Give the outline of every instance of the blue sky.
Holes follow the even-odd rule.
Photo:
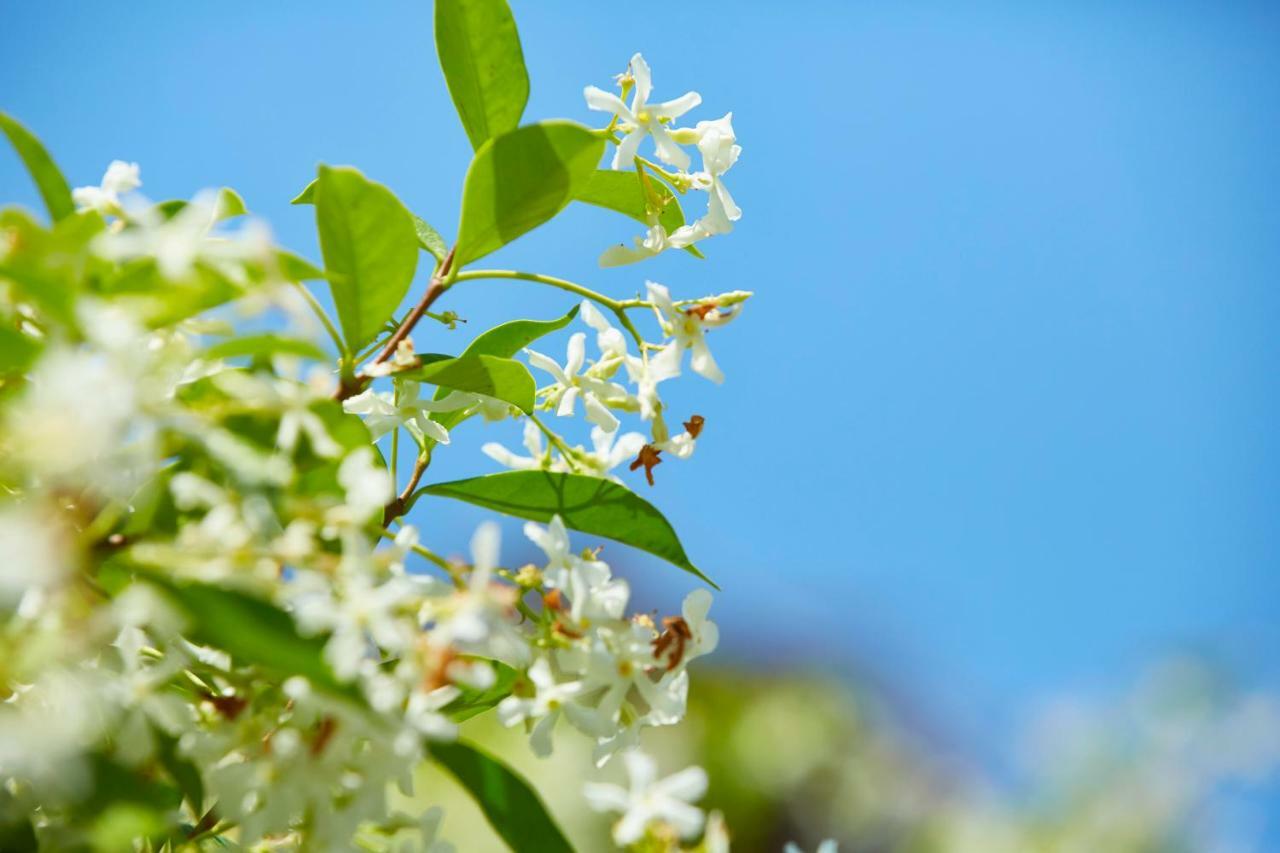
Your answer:
[[[709,244],[705,263],[680,255],[616,271],[595,268],[598,251],[633,234],[633,223],[584,207],[503,250],[492,263],[566,276],[621,296],[656,278],[683,296],[739,288],[757,291],[743,318],[710,340],[729,381],[722,388],[690,377],[673,405],[708,418],[695,460],[662,465],[657,489],[636,485],[674,520],[695,560],[726,588],[717,605],[730,655],[775,663],[869,667],[943,737],[1000,764],[1006,731],[1044,694],[1121,688],[1166,653],[1196,651],[1232,667],[1248,683],[1280,687],[1277,381],[1280,234],[1280,17],[1268,4],[1148,3],[967,4],[702,2],[677,20],[627,5],[513,0],[534,87],[526,117],[595,120],[580,99],[584,84],[607,85],[636,49],[653,65],[657,98],[700,90],[707,120],[731,109],[744,153],[729,182],[745,213],[735,233]],[[448,100],[434,54],[429,3],[82,4],[62,0],[11,7],[0,31],[0,104],[41,134],[75,184],[95,183],[110,158],[140,161],[147,194],[161,199],[229,183],[295,248],[316,259],[311,210],[286,204],[324,162],[357,165],[449,235],[470,150]],[[501,318],[557,316],[569,303],[530,285],[492,282],[456,289],[446,305],[470,320],[463,332],[419,335],[420,349],[450,350]],[[617,547],[609,555],[646,586],[646,602],[669,605],[691,583],[668,567]],[[436,467],[438,480],[493,470],[473,449],[484,439],[518,440],[515,428],[462,434]],[[416,514],[427,536],[459,548],[479,513],[436,501]],[[12,155],[0,152],[0,197],[36,200]],[[507,526],[512,556],[527,554],[515,524]]]

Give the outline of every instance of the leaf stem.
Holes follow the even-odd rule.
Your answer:
[[[459,282],[471,280],[496,279],[523,280],[542,284],[569,292],[591,300],[611,311],[639,345],[643,345],[643,338],[626,313],[627,308],[647,307],[651,304],[638,300],[619,301],[584,286],[568,280],[548,275],[512,270],[485,269],[462,272],[455,276],[455,281]]]
[[[574,471],[578,471],[579,467],[574,457],[571,449],[567,446],[559,435],[552,431],[534,414],[530,413],[528,416],[533,423],[545,434],[551,444],[560,451],[562,456],[566,462]]]

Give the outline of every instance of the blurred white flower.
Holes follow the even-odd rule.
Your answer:
[[[692,803],[704,796],[707,786],[707,775],[701,767],[691,767],[660,780],[656,778],[656,764],[652,758],[637,750],[628,750],[623,756],[629,780],[629,788],[604,783],[588,783],[583,790],[589,806],[598,811],[622,813],[612,832],[614,841],[622,847],[640,841],[650,823],[668,824],[683,838],[695,837],[703,827],[704,813]]]
[[[72,198],[78,209],[83,210],[93,209],[105,214],[117,214],[121,212],[119,196],[141,187],[139,164],[114,159],[109,165],[99,186],[86,186],[75,188],[72,192]]]

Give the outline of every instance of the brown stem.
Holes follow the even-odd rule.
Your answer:
[[[434,302],[447,288],[445,282],[453,263],[454,249],[450,249],[433,275],[428,286],[421,299],[408,314],[378,354],[373,360],[373,364],[383,363],[393,356],[398,346],[412,331]],[[356,376],[349,379],[343,378],[334,394],[334,400],[342,401],[362,391],[369,381],[368,376]]]
[[[414,469],[408,482],[399,495],[388,504],[384,510],[383,526],[387,527],[395,519],[404,514],[414,491],[430,463],[430,453],[425,453],[418,456]]]

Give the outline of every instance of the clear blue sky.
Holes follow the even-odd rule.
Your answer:
[[[652,498],[677,524],[693,557],[726,588],[717,605],[731,653],[766,660],[865,661],[943,734],[999,762],[1006,731],[1040,695],[1065,689],[1118,689],[1168,651],[1198,650],[1232,665],[1250,683],[1280,686],[1277,365],[1280,318],[1280,16],[1269,4],[1068,2],[1036,4],[770,3],[710,0],[670,18],[653,6],[513,0],[534,85],[527,116],[595,119],[582,105],[583,84],[606,85],[637,49],[652,63],[659,98],[700,89],[707,119],[731,109],[745,152],[730,181],[745,214],[735,234],[709,244],[706,263],[681,255],[625,270],[597,271],[597,251],[634,233],[630,222],[584,208],[504,250],[494,262],[578,279],[615,294],[633,293],[650,276],[687,295],[745,287],[759,293],[740,322],[711,338],[728,384],[687,381],[676,405],[707,416],[706,435],[693,462],[663,464]],[[310,210],[286,205],[322,162],[357,164],[449,235],[470,150],[448,100],[434,54],[429,3],[97,3],[15,3],[0,28],[0,104],[38,131],[76,184],[95,182],[112,157],[140,161],[147,194],[159,199],[230,183],[290,246],[316,258]],[[506,315],[555,316],[567,303],[524,284],[481,283],[451,294],[449,306],[472,321],[455,339],[434,330],[419,348],[448,349]],[[690,584],[668,567],[613,548],[612,557],[652,581],[646,600],[669,603]],[[432,502],[417,514],[427,535],[460,546],[476,512]],[[440,480],[493,469],[469,449],[515,429],[462,434],[438,465]],[[35,203],[14,157],[0,152],[0,198]]]

